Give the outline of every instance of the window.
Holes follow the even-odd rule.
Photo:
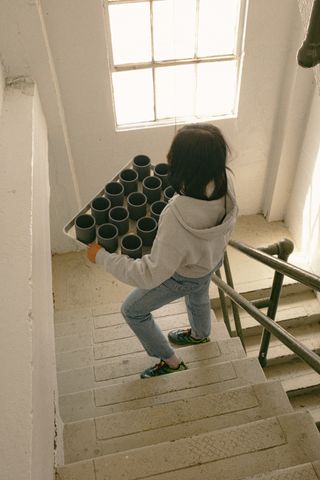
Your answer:
[[[114,105],[117,126],[121,128],[154,124],[166,124],[181,121],[193,121],[235,114],[241,53],[241,8],[245,0],[109,0],[107,4],[110,38],[110,57]]]

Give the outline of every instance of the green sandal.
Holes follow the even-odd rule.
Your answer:
[[[187,328],[189,329],[181,329],[172,331],[168,333],[168,339],[169,339],[171,343],[178,345],[192,345],[206,343],[210,341],[209,337],[205,337],[201,339],[197,339],[191,336],[191,328]]]

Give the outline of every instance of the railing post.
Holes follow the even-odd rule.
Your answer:
[[[240,317],[238,307],[236,303],[231,299],[231,305],[234,319],[237,336],[239,336],[241,342],[244,349],[245,352],[246,350],[243,334]],[[224,257],[224,267],[227,283],[230,287],[234,289],[234,286],[231,271],[229,262],[227,252],[225,252]]]
[[[267,314],[267,316],[273,320],[275,320],[282,287],[284,275],[276,271],[275,271]],[[287,261],[289,256],[292,252],[294,248],[294,245],[292,241],[288,239],[284,239],[276,244],[278,252],[268,250],[268,247],[258,249],[266,253],[273,254],[277,253],[279,259]],[[271,336],[270,332],[265,329],[263,329],[259,353],[259,361],[261,366],[265,368],[267,361],[267,354]],[[269,248],[274,249],[274,244]]]
[[[229,335],[232,336],[232,331],[229,317],[227,304],[225,295],[222,289],[218,287],[218,291],[219,295],[221,308],[223,316],[224,322],[228,331]],[[221,279],[221,274],[220,269],[219,269],[215,271],[216,275]]]

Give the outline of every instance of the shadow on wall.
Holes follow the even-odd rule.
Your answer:
[[[319,249],[320,239],[320,142],[319,134],[320,114],[320,98],[317,88],[314,89],[314,95],[310,110],[309,117],[306,121],[307,123],[295,177],[287,207],[286,218],[286,222],[295,240],[297,249],[300,250],[301,258],[305,268],[310,269],[319,276],[320,274],[320,253]]]
[[[314,167],[311,175],[309,187],[306,196],[303,210],[302,221],[302,230],[301,247],[303,252],[306,256],[307,261],[312,267],[316,274],[320,274],[320,251],[319,247],[320,241],[320,143],[319,141],[317,151],[314,157],[315,158]]]

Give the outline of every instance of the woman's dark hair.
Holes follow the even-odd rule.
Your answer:
[[[227,155],[230,150],[220,130],[211,124],[207,123],[188,124],[180,129],[175,136],[167,156],[169,168],[169,179],[170,183],[177,193],[200,199],[211,200],[218,199],[225,195],[227,191],[227,186],[226,163]],[[214,191],[208,196],[206,190],[212,180],[214,183]]]

